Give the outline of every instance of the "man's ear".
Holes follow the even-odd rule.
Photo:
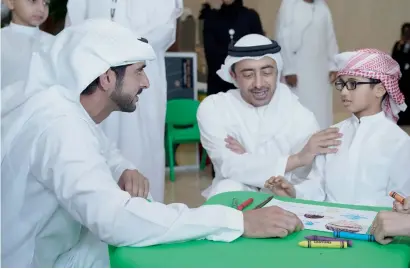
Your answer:
[[[235,81],[237,76],[236,73],[231,70],[229,72],[231,77],[232,77]]]
[[[381,98],[385,95],[387,91],[386,90],[382,84],[381,83],[376,85],[374,91],[375,89],[375,93],[376,97]]]
[[[110,69],[109,70],[101,75],[100,74],[99,81],[100,87],[103,91],[107,91],[111,93],[115,88],[116,79],[116,75],[115,72]]]

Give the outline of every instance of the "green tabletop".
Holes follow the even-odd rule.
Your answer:
[[[283,267],[314,267],[319,268],[328,267],[372,267],[407,268],[410,264],[410,238],[398,238],[391,244],[384,246],[377,243],[354,240],[352,248],[344,249],[311,249],[299,247],[298,242],[304,240],[304,236],[311,235],[318,235],[331,236],[330,233],[305,230],[294,234],[282,239],[256,239],[240,238],[230,243],[215,242],[204,240],[162,245],[140,248],[123,247],[119,248],[110,247],[110,259],[112,267],[177,267],[181,268],[194,267]],[[254,201],[248,210],[255,206],[267,198],[269,194],[254,192],[229,192],[212,197],[206,204],[220,204],[230,206],[234,197],[242,202],[253,196]],[[300,203],[333,206],[363,210],[379,211],[385,208],[342,205],[275,197],[281,200]]]

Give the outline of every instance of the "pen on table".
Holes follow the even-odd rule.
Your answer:
[[[346,241],[300,241],[298,245],[302,247],[309,248],[348,248],[348,245]]]
[[[314,235],[310,236],[305,236],[305,240],[306,239],[309,241],[332,241],[347,242],[347,246],[350,247],[352,247],[353,244],[351,240],[349,240],[337,238],[323,236],[319,236]]]
[[[375,240],[375,239],[374,235],[368,234],[359,234],[346,232],[340,231],[334,231],[333,234],[334,237],[342,238],[355,239],[365,241],[374,242]]]
[[[253,202],[253,198],[250,198],[248,199],[244,202],[240,204],[237,208],[237,209],[241,211],[248,206]]]
[[[269,197],[261,203],[254,208],[254,209],[258,209],[263,207],[264,206],[274,198],[274,196],[271,196]]]
[[[388,194],[397,201],[402,204],[404,204],[404,202],[405,198],[396,192],[392,191]]]

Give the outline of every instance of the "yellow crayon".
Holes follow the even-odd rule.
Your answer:
[[[301,241],[300,243],[299,241],[299,246],[307,248],[347,248],[347,242],[345,241]]]

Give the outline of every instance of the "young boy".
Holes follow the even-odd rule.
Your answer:
[[[359,51],[344,53],[337,56],[338,60],[343,62],[341,70],[338,72],[335,84],[336,89],[340,91],[343,105],[354,115],[335,125],[343,135],[336,154],[316,156],[312,169],[307,179],[301,183],[294,186],[282,177],[273,177],[266,182],[265,186],[278,195],[290,196],[305,199],[338,203],[377,206],[390,206],[392,202],[389,192],[394,191],[410,194],[410,137],[396,124],[399,112],[406,109],[403,96],[398,87],[398,81],[401,75],[398,63],[385,53],[374,49],[364,49]]]
[[[378,213],[372,226],[371,233],[374,234],[376,241],[382,244],[387,244],[393,241],[393,236],[410,236],[410,197],[406,197],[403,204],[396,202],[394,202],[393,211],[385,211]]]
[[[39,26],[47,19],[49,11],[49,0],[4,0],[11,13],[11,22],[8,26],[1,29],[2,46],[1,51],[2,66],[1,71],[1,89],[15,82],[26,79],[32,53],[44,48],[53,41],[54,36],[39,30]]]

